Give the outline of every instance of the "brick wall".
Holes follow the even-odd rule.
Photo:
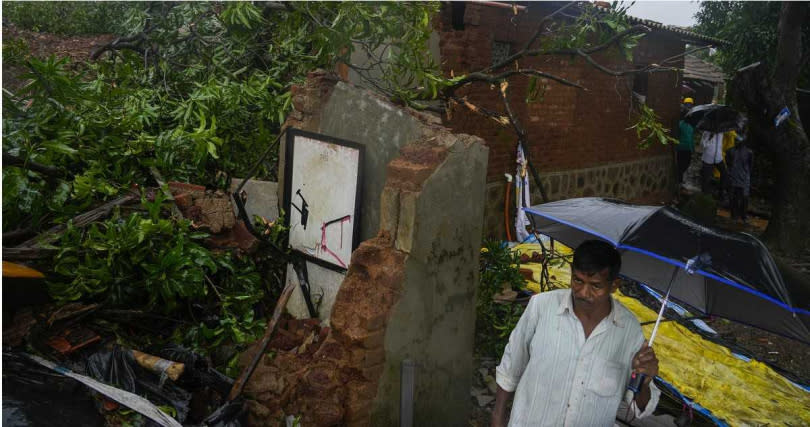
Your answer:
[[[585,91],[542,79],[545,91],[541,101],[527,105],[523,100],[530,78],[518,78],[510,81],[510,99],[520,121],[527,131],[531,147],[530,157],[540,173],[577,169],[657,157],[668,153],[667,147],[655,146],[647,150],[638,150],[635,132],[627,129],[631,124],[630,107],[633,77],[614,77],[601,72],[580,59],[561,56],[550,56],[526,59],[520,63],[521,68],[532,67],[579,83],[589,89]],[[536,24],[545,15],[554,10],[556,4],[530,3],[528,14],[522,14],[515,20],[511,10],[466,2],[463,15],[463,30],[453,27],[453,9],[460,5],[444,4],[438,24],[442,68],[446,73],[458,75],[482,69],[490,65],[493,41],[510,43],[512,54],[520,49],[534,32]],[[487,182],[503,180],[503,173],[514,173],[515,144],[516,136],[512,130],[458,105],[445,124],[455,131],[481,136],[490,147],[490,153]],[[648,75],[648,104],[656,110],[664,124],[669,127],[677,122],[680,94],[680,75],[672,72],[661,72]],[[644,38],[634,52],[634,64],[657,62],[683,52],[684,43],[667,33],[653,32]],[[492,110],[504,111],[496,88],[478,82],[459,93],[475,105]],[[608,52],[595,56],[600,63],[614,69],[622,69],[631,66],[617,52]],[[681,68],[684,62],[680,59],[668,65]]]

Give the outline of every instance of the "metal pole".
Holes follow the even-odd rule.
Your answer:
[[[413,427],[413,422],[414,390],[415,386],[415,364],[411,359],[406,359],[401,362],[401,385],[400,418],[400,427]]]
[[[680,268],[676,266],[670,281],[664,298],[660,309],[658,315],[657,319],[652,332],[649,339],[648,346],[652,347],[658,328],[669,300],[670,293],[674,283],[674,281]]]

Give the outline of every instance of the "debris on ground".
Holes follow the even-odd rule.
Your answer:
[[[212,335],[230,333],[248,343],[252,338],[229,324],[227,306],[241,303],[245,296],[224,294],[233,284],[217,282],[208,277],[200,285],[209,289],[212,303],[227,307],[220,314],[204,301],[188,302],[187,312],[167,316],[153,310],[140,310],[113,304],[107,299],[92,299],[54,303],[47,292],[51,278],[30,267],[4,262],[4,276],[30,270],[38,274],[6,277],[4,288],[4,386],[16,392],[4,395],[4,423],[11,425],[37,425],[55,419],[68,419],[82,425],[143,425],[151,423],[169,426],[204,423],[213,427],[239,427],[246,415],[244,400],[226,401],[234,380],[214,368],[212,356],[234,368],[239,351],[232,343],[224,343],[207,356],[172,343],[181,342],[176,335],[180,330]],[[202,234],[202,243],[218,253],[241,255],[255,252],[261,243],[234,214],[235,208],[228,194],[192,184],[169,182],[164,193],[158,188],[133,188],[130,194],[75,217],[72,225],[52,229],[23,243],[24,250],[38,250],[61,244],[61,235],[75,229],[92,228],[109,216],[119,217],[119,209],[147,211],[150,203],[169,203]],[[263,312],[254,295],[248,295],[248,311],[261,326]],[[301,352],[314,351],[322,337],[307,336],[296,345]],[[283,349],[296,329],[288,328],[274,342]],[[238,276],[237,264],[218,265]],[[39,396],[47,396],[50,408],[43,410]],[[17,376],[6,374],[11,367],[19,367]],[[142,205],[135,205],[140,196]],[[55,396],[67,392],[69,396]]]

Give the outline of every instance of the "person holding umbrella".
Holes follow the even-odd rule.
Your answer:
[[[703,149],[702,159],[703,165],[701,171],[701,192],[709,193],[712,176],[715,168],[720,172],[721,190],[721,199],[727,184],[727,171],[723,156],[723,133],[741,129],[745,118],[735,110],[725,105],[708,104],[694,107],[689,110],[684,118],[685,122],[692,124],[696,130],[704,131],[700,142]]]
[[[653,350],[647,345],[637,318],[610,296],[618,289],[622,255],[611,245],[600,240],[587,240],[577,247],[573,257],[571,288],[545,292],[533,297],[512,333],[496,372],[497,392],[492,418],[492,426],[506,426],[506,403],[513,396],[514,402],[508,422],[508,426],[612,426],[632,373],[646,375],[639,391],[628,403],[637,418],[653,414],[661,393],[650,380],[658,374],[658,361]]]
[[[685,115],[692,107],[694,102],[692,98],[685,98],[682,105],[681,114],[681,118],[678,124],[678,143],[676,146],[678,173],[679,183],[683,183],[685,173],[689,167],[694,149],[694,127],[685,120]]]
[[[722,199],[722,192],[725,187],[725,181],[727,173],[723,155],[723,133],[719,132],[704,131],[701,140],[701,144],[703,151],[701,158],[702,162],[701,177],[701,191],[706,194],[711,194],[711,181],[713,177],[714,170],[716,169],[720,172],[721,192]]]

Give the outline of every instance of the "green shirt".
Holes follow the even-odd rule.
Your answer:
[[[694,142],[693,137],[694,129],[692,125],[683,120],[679,120],[679,143],[676,147],[677,150],[686,151],[694,151]]]

